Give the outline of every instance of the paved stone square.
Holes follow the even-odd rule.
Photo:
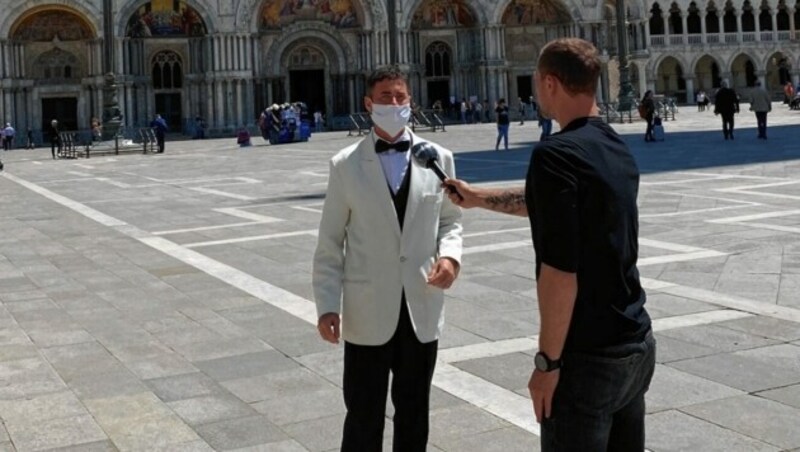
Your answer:
[[[0,451],[68,450],[91,451],[337,451],[344,412],[341,396],[342,350],[317,338],[310,283],[311,260],[327,176],[327,162],[336,150],[359,139],[333,132],[315,135],[310,142],[280,146],[235,147],[235,139],[168,142],[165,155],[135,154],[52,161],[49,149],[17,150],[0,154],[6,166],[0,184]],[[653,451],[800,451],[800,339],[800,114],[775,104],[768,141],[756,140],[752,113],[739,114],[735,141],[723,141],[718,118],[685,106],[674,121],[665,122],[666,142],[644,143],[642,123],[614,125],[633,148],[641,169],[640,266],[658,342],[658,367],[648,397],[648,448]],[[434,385],[430,442],[432,451],[538,451],[538,431],[526,389],[538,333],[533,257],[527,220],[478,211],[465,211],[465,257],[460,281],[448,292],[447,318]],[[458,175],[474,183],[492,185],[521,184],[538,130],[534,121],[522,126],[511,125],[512,151],[494,151],[494,125],[450,126],[446,133],[423,133],[456,151]],[[386,450],[390,450],[391,407],[387,409]]]

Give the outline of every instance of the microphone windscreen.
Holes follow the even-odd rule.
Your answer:
[[[423,143],[418,143],[411,147],[411,152],[413,157],[418,163],[424,167],[429,168],[431,167],[431,163],[437,161],[439,158],[438,151],[430,143],[422,142]]]

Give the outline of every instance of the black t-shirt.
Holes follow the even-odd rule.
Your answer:
[[[497,115],[497,125],[506,125],[510,124],[509,114],[509,110],[507,106],[503,105],[504,106],[498,106],[495,111]]]
[[[564,272],[577,273],[578,290],[576,302],[565,346],[565,351],[591,351],[599,348],[641,340],[650,328],[650,319],[644,307],[646,296],[641,286],[636,265],[638,254],[638,215],[637,200],[639,173],[635,162],[627,147],[614,130],[597,117],[577,119],[535,147],[526,181],[526,199],[536,255],[536,274],[538,278],[542,262]]]

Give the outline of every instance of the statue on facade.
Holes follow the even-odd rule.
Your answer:
[[[104,75],[103,100],[103,123],[102,130],[103,140],[110,140],[116,137],[121,125],[123,118],[117,97],[117,88],[115,75],[111,72]]]

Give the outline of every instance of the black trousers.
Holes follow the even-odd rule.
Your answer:
[[[417,338],[413,330],[405,301],[403,300],[399,322],[394,335],[386,344],[379,346],[365,346],[345,342],[343,392],[347,410],[341,452],[382,452],[386,402],[390,371],[392,375],[391,397],[395,408],[393,450],[397,452],[425,452],[429,429],[429,409],[430,389],[436,361],[438,341],[423,344]]]
[[[767,112],[754,112],[757,119],[758,137],[761,138],[766,138],[767,122]]]
[[[158,150],[159,154],[164,152],[165,142],[165,134],[163,133],[156,133],[157,144],[158,146]]]
[[[722,113],[721,116],[722,116],[723,130],[724,136],[726,140],[730,137],[733,137],[734,125],[734,113]]]
[[[650,113],[648,114],[647,114],[645,119],[646,121],[646,127],[645,140],[648,141],[654,141],[653,132],[654,118],[654,114]]]

